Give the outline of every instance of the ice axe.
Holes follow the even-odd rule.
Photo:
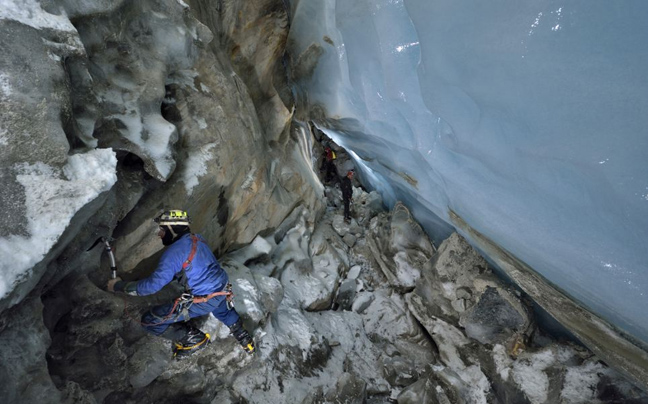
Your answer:
[[[112,247],[110,243],[113,239],[101,236],[103,237],[99,237],[87,251],[91,250],[101,242],[105,244],[105,250],[109,255],[112,274],[111,276],[114,280],[117,276],[117,272],[116,263]]]

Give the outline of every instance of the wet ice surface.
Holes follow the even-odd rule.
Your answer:
[[[318,46],[322,52],[312,73],[299,79],[300,88],[309,94],[305,109],[315,106],[326,114],[315,122],[338,143],[354,151],[359,172],[391,204],[402,199],[427,230],[441,241],[450,233],[449,208],[460,215],[467,223],[607,320],[640,339],[648,341],[647,315],[643,308],[648,302],[648,272],[641,270],[648,258],[643,242],[648,236],[648,217],[646,163],[648,116],[642,113],[648,106],[648,83],[643,76],[648,67],[645,17],[648,6],[637,1],[628,6],[601,1],[508,2],[475,4],[469,1],[384,0],[367,2],[337,2],[301,1],[293,7],[291,38],[296,56],[309,47]]]

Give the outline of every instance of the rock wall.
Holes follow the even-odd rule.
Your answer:
[[[151,218],[163,208],[184,208],[193,218],[193,229],[205,235],[214,249],[221,251],[249,242],[260,231],[277,226],[297,205],[304,204],[316,212],[323,206],[315,199],[316,186],[304,144],[311,142],[304,132],[290,126],[292,106],[290,97],[279,97],[289,93],[282,67],[283,47],[287,31],[287,18],[281,2],[245,3],[245,11],[238,2],[196,2],[191,9],[181,1],[103,2],[92,6],[80,2],[50,1],[34,5],[42,18],[57,22],[45,27],[9,19],[0,20],[6,57],[2,62],[4,90],[0,100],[6,113],[2,115],[3,145],[2,175],[7,185],[0,192],[9,220],[2,223],[3,237],[30,236],[30,214],[25,207],[25,189],[17,180],[25,164],[44,164],[60,173],[70,154],[82,154],[93,148],[110,148],[116,152],[116,184],[100,196],[90,212],[71,215],[67,232],[55,235],[56,253],[45,256],[29,274],[6,287],[14,290],[13,295],[0,301],[0,308],[17,303],[41,280],[41,291],[76,269],[89,273],[96,268],[99,253],[81,253],[99,236],[115,236],[121,270],[127,272],[157,249],[150,244]]]
[[[35,262],[24,262],[25,270],[0,286],[1,336],[13,336],[22,325],[13,318],[26,299],[39,299],[64,279],[88,275],[93,289],[102,289],[109,275],[107,258],[100,248],[86,251],[98,237],[114,237],[120,276],[127,279],[151,272],[161,246],[155,236],[156,226],[151,219],[163,209],[180,208],[190,212],[193,230],[202,234],[218,254],[250,242],[258,233],[276,228],[292,212],[301,206],[312,216],[320,214],[324,206],[317,196],[322,190],[311,169],[310,133],[291,124],[293,107],[282,61],[288,25],[282,1],[250,2],[193,1],[190,7],[182,0],[164,0],[83,2],[60,0],[8,4],[0,19],[3,58],[0,62],[0,106],[4,111],[0,119],[0,175],[3,181],[0,197],[7,219],[0,224],[2,257],[33,258]],[[106,164],[96,170],[111,174],[92,195],[79,202],[84,193],[67,188],[93,187],[93,177],[83,183],[67,174],[71,156],[86,156],[94,150],[108,150]],[[38,209],[30,209],[30,189],[25,186],[24,175],[45,176],[66,185],[49,195],[41,194]],[[25,355],[38,355],[48,347],[45,337],[23,347]],[[30,310],[23,320],[39,325],[43,320],[39,310]],[[36,232],[50,226],[48,220],[58,225],[41,244]],[[8,353],[2,353],[2,370],[10,373]],[[3,274],[13,270],[14,263],[2,262]],[[65,212],[43,218],[43,212]],[[25,254],[14,249],[24,244]]]

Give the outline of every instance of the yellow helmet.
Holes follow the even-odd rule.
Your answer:
[[[167,210],[154,219],[157,224],[164,225],[168,225],[189,226],[191,221],[188,216],[186,211],[178,210]]]

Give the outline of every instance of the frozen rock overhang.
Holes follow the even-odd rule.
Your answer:
[[[449,213],[453,210],[467,225],[592,312],[639,341],[648,342],[647,286],[648,272],[644,271],[648,253],[644,246],[648,233],[648,184],[647,135],[648,82],[644,77],[648,67],[648,28],[644,23],[648,5],[641,3],[618,5],[603,1],[474,3],[469,1],[439,0],[333,2],[300,0],[292,5],[291,49],[298,108],[306,119],[311,119],[336,141],[354,152],[364,176],[389,201],[404,200],[430,233],[449,231],[439,222],[455,225]],[[460,229],[476,246],[480,242],[464,229]]]
[[[18,302],[29,292],[28,288],[22,287],[11,297],[16,287],[24,283],[31,284],[38,281],[43,274],[40,268],[37,273],[33,273],[35,265],[43,259],[57,242],[77,212],[86,205],[111,188],[117,181],[116,168],[117,160],[112,149],[94,149],[87,152],[69,156],[67,162],[61,169],[39,162],[35,164],[24,163],[15,166],[16,180],[24,189],[25,197],[25,214],[27,226],[25,235],[10,235],[0,238],[0,300],[10,296],[13,304]]]

